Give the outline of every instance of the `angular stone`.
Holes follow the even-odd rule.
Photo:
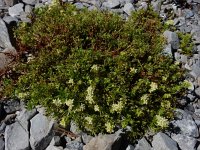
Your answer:
[[[36,109],[34,109],[30,111],[29,111],[25,109],[21,110],[23,111],[20,111],[19,115],[17,115],[16,119],[18,120],[20,124],[24,127],[28,126],[30,119],[31,119],[35,116],[37,112],[36,113]],[[28,130],[27,132],[29,132]]]
[[[177,143],[168,136],[165,134],[161,132],[157,133],[157,134],[153,136],[152,147],[153,145],[154,150],[178,150]]]
[[[83,150],[83,143],[75,141],[73,141],[71,142],[66,144],[66,148],[63,150]]]
[[[179,146],[181,149],[182,150],[196,150],[195,145],[196,147],[197,140],[194,138],[180,134],[176,134],[178,135],[172,135],[172,139],[177,142]]]
[[[150,150],[153,148],[151,146],[145,138],[143,137],[142,139],[138,141],[138,143],[135,148],[134,150]]]
[[[23,127],[19,122],[16,122],[10,125],[6,126],[5,135],[5,150],[28,150],[30,149],[29,144],[29,135],[27,131],[28,131],[28,125],[27,127]]]
[[[60,137],[58,136],[54,136],[51,141],[49,145],[58,146],[59,146],[61,142],[60,141]]]
[[[18,100],[11,100],[13,99],[10,100],[5,102],[6,105],[4,107],[5,111],[9,114],[14,113],[19,110],[21,109],[20,101]]]
[[[199,87],[195,89],[195,93],[198,98],[200,98],[200,87]]]
[[[108,0],[107,2],[103,2],[103,4],[102,5],[107,8],[114,9],[112,8],[116,8],[120,6],[120,0]]]
[[[89,143],[89,142],[93,137],[89,135],[88,135],[85,133],[84,133],[81,135],[83,143],[85,144]]]
[[[10,7],[14,5],[19,1],[15,0],[4,0],[6,5],[6,6],[10,6]]]
[[[11,22],[16,22],[17,24],[18,20],[18,19],[14,17],[9,16],[5,16],[4,18],[3,16],[3,20],[8,24],[13,23]]]
[[[24,4],[23,3],[19,3],[11,7],[9,7],[8,11],[10,16],[15,17],[15,16],[19,16],[24,10],[23,9]]]
[[[192,120],[183,119],[181,120],[176,120],[173,125],[176,127],[178,127],[180,130],[180,134],[181,134],[193,137],[199,137],[199,133],[198,128],[194,121]]]
[[[26,4],[31,5],[35,5],[37,2],[37,0],[21,0]]]
[[[120,134],[121,133],[114,133],[116,134],[101,135],[101,134],[91,139],[90,142],[85,145],[84,144],[83,150],[104,150],[108,149],[106,150],[111,150],[111,147],[114,150],[119,150],[121,143],[121,138],[122,138]]]
[[[31,13],[33,8],[32,6],[28,5],[26,5],[25,8],[25,12],[27,13]]]
[[[124,6],[123,10],[126,14],[131,15],[132,11],[135,11],[135,9],[132,3],[126,3]]]
[[[59,147],[51,145],[50,145],[45,149],[48,150],[63,150],[63,147],[59,146]]]
[[[179,39],[176,33],[175,32],[167,31],[169,30],[165,31],[163,35],[164,35],[164,36],[167,40],[168,44],[172,44],[171,45],[173,49],[178,49],[180,46]]]
[[[127,150],[134,150],[134,146],[130,145],[128,145],[126,149]]]
[[[3,139],[1,137],[0,139],[0,150],[5,150],[5,143]]]
[[[39,150],[44,149],[48,146],[50,142],[53,137],[53,133],[52,131],[54,123],[54,122],[50,120],[46,117],[41,114],[37,114],[37,115],[33,117],[30,121],[31,122],[30,133],[30,144],[32,149],[35,150]]]
[[[0,7],[4,7],[5,5],[4,1],[2,0],[0,0]]]
[[[0,18],[0,32],[1,30],[0,38],[0,47],[4,48],[11,47],[12,47],[12,44],[11,44],[8,32],[7,28],[4,21]]]

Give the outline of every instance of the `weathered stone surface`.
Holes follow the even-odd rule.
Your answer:
[[[51,145],[50,145],[45,149],[48,150],[63,150],[63,147],[59,146],[59,147]]]
[[[177,35],[175,32],[172,32],[167,30],[167,31],[164,32],[164,36],[167,40],[168,43],[171,44],[172,48],[174,49],[178,49],[180,45],[178,36]]]
[[[30,149],[29,144],[29,135],[27,131],[28,129],[28,127],[26,127],[22,126],[19,122],[16,122],[10,125],[6,126],[5,135],[5,150],[28,150]]]
[[[107,8],[114,9],[112,8],[116,8],[120,6],[120,0],[108,0],[108,1],[103,3],[102,5]]]
[[[176,134],[178,135],[172,135],[172,139],[177,142],[179,146],[181,149],[182,150],[196,150],[195,145],[196,147],[197,140],[194,138],[180,134]]]
[[[7,7],[8,6],[12,6],[16,4],[17,2],[17,0],[4,0]]]
[[[66,148],[63,150],[83,150],[83,143],[77,141],[73,141],[71,142],[66,144]]]
[[[22,0],[25,4],[34,5],[37,3],[37,0]]]
[[[12,23],[13,22],[18,22],[18,19],[14,17],[9,16],[5,16],[4,18],[3,16],[3,20],[8,24]]]
[[[0,75],[3,75],[6,70],[8,66],[15,58],[17,54],[16,50],[13,48],[7,48],[1,52],[0,53]],[[8,113],[7,109],[5,108],[7,107],[4,107],[6,112]],[[0,35],[1,37],[1,33]]]
[[[152,147],[151,146],[145,138],[144,137],[140,140],[139,140],[137,145],[136,146],[134,150],[151,150]]]
[[[60,141],[60,137],[58,136],[54,136],[51,141],[49,145],[58,146],[59,146],[61,142]]]
[[[199,133],[198,128],[194,121],[192,120],[183,119],[181,120],[176,120],[173,125],[176,127],[178,127],[180,129],[180,133],[188,136],[195,137],[199,137]]]
[[[5,143],[3,139],[1,137],[0,139],[0,150],[5,150]]]
[[[200,87],[199,87],[195,89],[195,94],[198,95],[196,96],[200,98]]]
[[[89,142],[93,137],[89,135],[88,135],[85,133],[84,133],[81,135],[83,143],[85,144],[89,143]]]
[[[19,110],[20,110],[22,106],[21,105],[19,100],[14,100],[12,99],[5,102],[6,105],[4,107],[5,111],[9,114],[14,113]],[[11,49],[10,52],[11,50],[10,54],[9,51],[7,51],[10,55],[13,51],[15,53],[12,55],[17,55],[16,49],[15,51]],[[3,51],[4,52],[6,49]]]
[[[157,134],[153,136],[152,147],[153,145],[154,150],[178,150],[177,143],[168,136],[165,134],[161,132],[157,133]]]
[[[23,127],[24,127],[28,126],[30,119],[34,117],[32,116],[35,116],[37,112],[36,113],[36,109],[34,109],[30,111],[29,111],[25,109],[23,109],[16,118]],[[28,130],[27,132],[29,132]]]
[[[0,38],[0,47],[4,48],[11,47],[12,47],[12,44],[11,44],[8,32],[7,28],[4,21],[0,18],[0,32],[1,30]]]
[[[126,3],[124,6],[123,10],[126,14],[131,15],[132,11],[135,11],[135,9],[132,3]]]
[[[83,150],[111,150],[112,147],[115,150],[119,150],[121,142],[121,135],[118,133],[114,133],[116,134],[102,135],[101,134],[91,139],[89,143],[86,144],[83,148]]]
[[[24,10],[23,9],[24,4],[23,3],[19,3],[11,7],[9,7],[8,11],[10,16],[15,17],[15,16],[19,16]]]
[[[30,133],[30,144],[32,149],[35,150],[40,150],[46,148],[49,144],[53,136],[53,131],[52,133],[53,125],[54,123],[46,117],[40,114],[38,114],[32,118],[30,122],[31,122]]]
[[[127,145],[129,146],[125,149],[128,150],[134,150],[134,146],[130,145]]]

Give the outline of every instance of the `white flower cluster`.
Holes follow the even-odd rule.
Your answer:
[[[18,98],[23,99],[26,97],[27,97],[28,94],[26,93],[18,93],[17,97],[18,95]]]
[[[150,87],[149,92],[151,93],[156,90],[158,89],[158,87],[157,83],[153,82],[150,84]]]
[[[89,117],[85,117],[85,121],[86,120],[88,124],[92,125],[93,119],[94,118],[87,116]]]
[[[56,99],[54,99],[53,102],[56,106],[58,106],[62,105],[62,103],[60,99],[58,98]]]
[[[73,106],[75,105],[73,105],[74,99],[69,99],[65,101],[65,104],[69,107],[68,110],[71,111]]]
[[[113,131],[114,125],[109,122],[106,122],[105,124],[106,130],[108,133],[112,133]]]
[[[97,66],[96,64],[92,66],[91,69],[93,71],[98,71],[98,64]]]
[[[90,102],[89,103],[89,104],[93,104],[94,103],[93,96],[94,92],[94,88],[91,86],[90,85],[87,89],[86,101]]]
[[[167,119],[159,115],[156,115],[156,117],[157,125],[163,128],[168,126],[169,123]]]
[[[133,73],[137,73],[137,68],[136,70],[133,66],[131,69],[130,67],[130,72]]]
[[[100,111],[100,109],[98,105],[96,105],[95,104],[94,109],[96,112]]]
[[[144,94],[140,99],[142,104],[148,104],[148,100],[149,100],[148,94]]]
[[[116,104],[112,104],[111,108],[111,112],[116,112],[120,113],[124,107],[123,101],[120,101]]]
[[[74,84],[74,80],[73,79],[69,79],[68,83],[73,85]]]

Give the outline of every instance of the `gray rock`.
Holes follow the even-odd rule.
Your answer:
[[[16,122],[10,125],[6,126],[5,135],[5,150],[28,150],[30,149],[29,144],[29,133],[27,132],[28,128],[28,126],[26,127],[22,126],[19,122]]]
[[[85,145],[84,144],[83,150],[111,150],[111,147],[114,150],[119,150],[121,143],[121,137],[122,139],[120,132],[116,132],[115,134],[101,135],[101,134],[91,139],[90,142]]]
[[[180,61],[185,64],[186,62],[187,64],[187,59],[188,59],[186,55],[181,55]]]
[[[78,2],[79,3],[72,4],[75,6],[76,6],[77,9],[83,9],[84,7],[84,5],[83,4]]]
[[[4,7],[5,5],[4,0],[0,0],[0,7]]]
[[[76,122],[71,121],[70,124],[70,131],[75,134],[77,135],[81,135],[83,133],[78,127],[75,123]]]
[[[159,13],[161,8],[162,0],[158,0],[154,1],[151,1],[151,3],[153,7],[154,11],[157,11],[155,12]]]
[[[4,0],[6,5],[6,6],[10,6],[10,7],[14,5],[19,1],[15,0]]]
[[[135,9],[132,3],[126,3],[124,6],[123,10],[127,15],[131,15],[132,11],[135,11]]]
[[[172,48],[174,49],[178,49],[180,45],[178,36],[177,35],[175,32],[172,32],[167,30],[167,31],[164,32],[164,36],[167,40],[168,43],[171,44]]]
[[[127,150],[134,150],[134,146],[130,145],[128,145],[126,149]]]
[[[180,134],[176,134],[178,135],[172,135],[172,139],[177,142],[179,146],[181,149],[182,150],[196,150],[195,145],[196,147],[197,140],[194,138]]]
[[[9,7],[8,11],[9,15],[13,17],[18,16],[24,11],[23,8],[24,4],[23,3],[19,3],[11,7]]]
[[[60,141],[60,137],[58,136],[54,136],[51,141],[49,145],[55,146],[59,146],[61,142]]]
[[[200,0],[191,0],[194,2],[200,4]]]
[[[59,146],[59,147],[51,145],[50,145],[45,149],[48,150],[63,150],[63,147]]]
[[[83,150],[83,143],[77,141],[73,141],[71,142],[66,144],[66,148],[63,150]]]
[[[6,105],[4,107],[5,110],[8,114],[15,113],[15,112],[20,110],[22,106],[20,105],[20,101],[18,100],[10,100],[5,102]]]
[[[200,87],[199,87],[195,89],[195,94],[198,95],[196,96],[200,98]]]
[[[26,4],[31,5],[35,5],[37,2],[37,0],[21,0]]]
[[[151,146],[145,138],[143,137],[142,139],[138,141],[138,143],[135,148],[134,150],[150,150],[153,148]]]
[[[25,8],[25,12],[27,13],[31,13],[33,8],[32,6],[28,5],[26,5]]]
[[[8,16],[4,16],[3,19],[7,24],[9,24],[13,22],[16,22],[17,24],[18,20],[18,19],[14,17]]]
[[[168,55],[171,56],[172,56],[172,48],[171,44],[167,44],[169,45],[166,45],[163,51],[163,53]]]
[[[194,16],[194,13],[189,9],[185,9],[185,17],[186,19],[190,18]]]
[[[8,32],[7,28],[4,21],[0,18],[0,32],[1,30],[0,38],[0,47],[4,48],[11,47],[12,47],[12,44],[11,44]]]
[[[102,6],[108,8],[112,9],[115,8],[119,7],[120,5],[120,0],[108,0],[107,2],[103,2]]]
[[[177,143],[168,136],[165,134],[161,132],[157,133],[157,134],[153,136],[152,147],[153,145],[154,150],[178,150]]]
[[[181,130],[180,131],[181,134],[193,137],[199,137],[199,133],[198,128],[194,121],[192,120],[183,119],[181,120],[176,120],[173,125],[176,127],[177,127]]]
[[[88,135],[85,133],[84,133],[81,135],[83,143],[85,144],[89,143],[89,142],[93,137],[89,135]]]
[[[24,109],[21,111],[20,112],[17,116],[16,118],[23,127],[24,127],[28,126],[30,119],[31,119],[35,116],[37,112],[36,113],[36,109],[34,109],[30,111],[29,111],[25,109]],[[27,132],[29,132],[28,130]]]
[[[0,150],[5,150],[5,143],[3,139],[1,137],[0,139]]]
[[[30,144],[32,149],[35,150],[40,150],[46,148],[49,144],[52,138],[53,138],[53,134],[52,130],[53,128],[54,122],[50,120],[46,117],[41,114],[37,114],[37,115],[33,117],[30,121],[31,122],[30,133]]]

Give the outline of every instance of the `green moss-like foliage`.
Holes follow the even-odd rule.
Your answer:
[[[137,137],[143,135],[149,128],[157,130],[167,127],[168,122],[173,116],[173,110],[176,105],[176,99],[184,94],[186,82],[183,82],[183,72],[169,57],[162,54],[164,40],[162,34],[163,29],[158,16],[151,10],[134,12],[127,22],[118,16],[107,12],[103,12],[83,10],[78,10],[70,5],[54,6],[37,9],[34,17],[32,17],[33,24],[21,24],[16,31],[16,35],[20,52],[23,53],[27,51],[33,55],[34,59],[24,62],[19,62],[16,72],[21,74],[16,80],[8,79],[4,80],[4,95],[11,96],[17,96],[25,100],[30,108],[40,104],[45,107],[48,113],[63,123],[68,123],[72,120],[82,129],[93,134],[102,133],[111,133],[119,128],[132,127],[131,137]]]
[[[190,55],[192,55],[192,51],[194,44],[192,41],[192,37],[191,34],[185,33],[185,34],[181,32],[178,32],[178,36],[180,40],[180,49],[183,51],[180,51],[184,54],[192,56]]]

